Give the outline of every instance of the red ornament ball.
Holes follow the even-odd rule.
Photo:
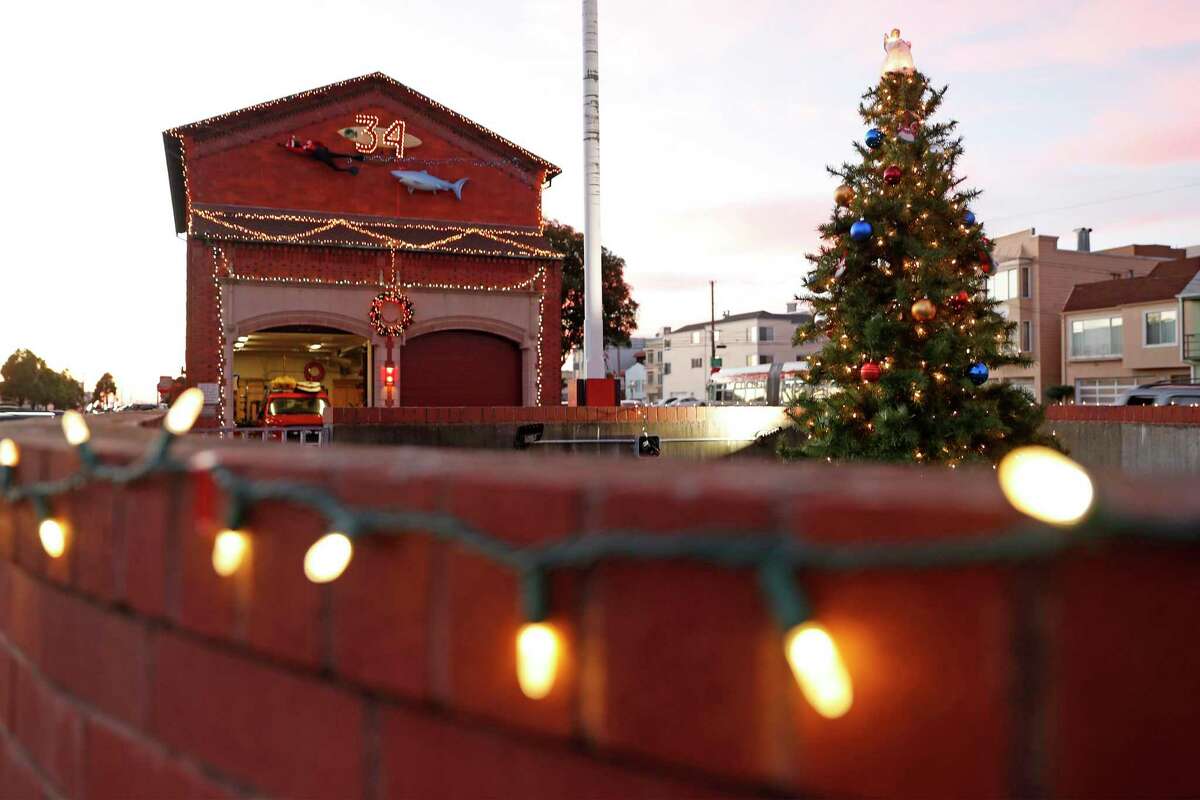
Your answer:
[[[992,258],[987,252],[982,252],[979,256],[978,271],[984,275],[989,275],[993,272],[994,264]]]
[[[868,361],[863,364],[860,369],[860,376],[863,382],[870,383],[875,383],[881,378],[881,369],[878,363]]]
[[[951,296],[948,301],[949,307],[953,310],[960,311],[966,308],[970,300],[970,296],[967,291],[963,290]]]
[[[895,186],[900,182],[902,175],[902,171],[900,167],[894,164],[887,166],[883,173],[883,179],[886,184],[890,186]]]

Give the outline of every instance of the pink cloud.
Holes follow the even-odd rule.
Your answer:
[[[949,46],[943,63],[956,69],[992,72],[1054,64],[1109,66],[1125,62],[1132,53],[1173,48],[1200,43],[1200,5],[1192,0],[1144,0],[1133,7],[1129,2],[1108,1],[1080,3],[1066,11],[1047,10],[1045,3],[1034,4],[1039,12],[1030,16],[1036,27],[1010,25],[995,36],[989,35],[986,42],[970,41]],[[995,20],[986,20],[987,27],[995,29]]]
[[[1200,102],[1195,98],[1194,77],[1200,69],[1199,60],[1144,74],[1123,93],[1110,97],[1110,109],[1094,115],[1083,128],[1085,132],[1082,136],[1074,136],[1050,149],[1047,155],[1053,160],[1081,164],[1095,163],[1120,164],[1140,167],[1200,161]]]
[[[811,196],[733,203],[715,207],[690,209],[676,216],[667,223],[671,233],[699,241],[709,252],[762,254],[767,253],[801,253],[816,246],[818,239],[815,227],[828,219],[833,207],[832,196],[825,198]]]

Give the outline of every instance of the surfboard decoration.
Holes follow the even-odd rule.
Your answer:
[[[369,142],[371,138],[369,134],[367,126],[352,126],[339,129],[338,134],[351,142],[360,143]],[[422,140],[406,131],[403,137],[403,145],[405,150],[417,147],[422,144]],[[382,131],[376,134],[382,136]]]

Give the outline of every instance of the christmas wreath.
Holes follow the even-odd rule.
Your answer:
[[[369,314],[369,320],[375,331],[381,336],[389,337],[400,336],[413,322],[413,305],[411,300],[405,295],[393,289],[389,288],[376,295],[372,302]],[[384,309],[386,304],[393,304],[399,307],[400,314],[397,318],[388,319],[384,315]]]
[[[314,361],[309,361],[304,368],[304,375],[306,380],[312,382],[321,382],[325,376],[325,368],[320,362]]]

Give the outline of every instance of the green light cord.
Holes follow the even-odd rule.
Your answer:
[[[674,533],[613,529],[532,545],[517,546],[482,532],[455,515],[439,512],[385,510],[351,507],[323,488],[296,481],[249,479],[218,463],[205,470],[226,497],[226,526],[241,529],[256,504],[272,500],[315,510],[335,529],[350,537],[423,535],[470,551],[517,574],[522,615],[531,622],[542,621],[548,614],[547,578],[556,570],[587,568],[606,561],[691,561],[731,569],[754,569],[772,614],[784,630],[811,618],[810,606],[797,581],[796,571],[847,572],[886,569],[931,569],[1007,564],[1049,559],[1067,551],[1093,548],[1103,540],[1121,539],[1180,544],[1200,544],[1200,519],[1133,517],[1098,510],[1069,531],[1031,524],[1007,529],[988,535],[962,535],[931,541],[824,543],[777,532],[716,530]],[[30,500],[42,520],[50,516],[49,499],[94,483],[130,484],[157,474],[189,472],[189,468],[169,455],[176,436],[164,431],[138,462],[122,467],[102,464],[86,443],[77,447],[81,457],[80,470],[61,479],[12,487],[13,468],[0,468],[0,495],[10,504]]]

